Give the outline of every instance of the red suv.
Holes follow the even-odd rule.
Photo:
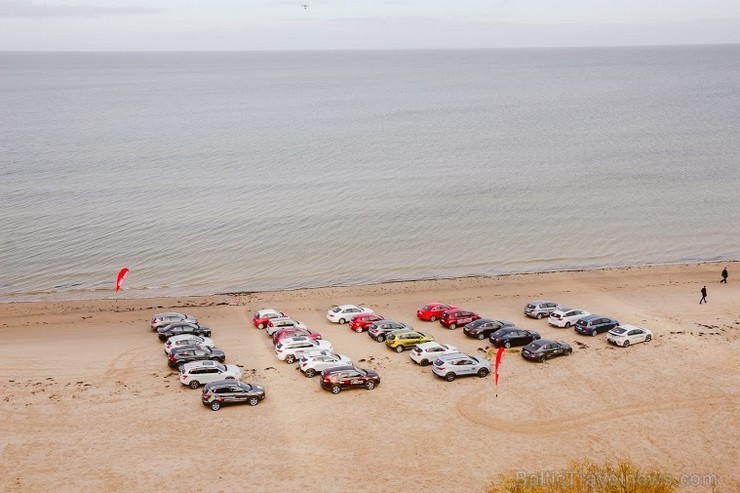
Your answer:
[[[481,318],[477,313],[471,311],[459,309],[452,309],[443,312],[439,320],[441,325],[449,329],[455,329],[459,326],[461,326]]]
[[[417,317],[422,320],[429,321],[433,322],[439,319],[444,312],[448,310],[452,310],[458,308],[457,306],[440,303],[434,302],[436,303],[430,303],[417,310]]]
[[[351,329],[358,333],[368,330],[369,325],[375,322],[380,320],[384,320],[384,316],[373,313],[368,314],[362,314],[354,316],[349,324]]]

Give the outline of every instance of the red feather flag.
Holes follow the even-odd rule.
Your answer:
[[[500,372],[500,365],[505,351],[505,347],[499,347],[497,351],[495,359],[495,385],[498,385],[499,378]]]
[[[118,292],[121,288],[123,282],[125,278],[129,272],[129,270],[126,266],[119,271],[116,282],[115,288],[115,292]]]

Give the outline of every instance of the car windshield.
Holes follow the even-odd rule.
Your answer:
[[[336,307],[331,310],[334,313],[338,313],[342,310],[341,309],[340,307]]]
[[[500,329],[498,330],[492,334],[492,337],[502,337],[506,335],[507,335],[507,331],[504,329]]]
[[[613,328],[611,332],[615,334],[620,335],[624,334],[626,331],[626,329],[619,327],[618,327],[614,329]]]

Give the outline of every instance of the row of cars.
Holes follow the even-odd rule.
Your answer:
[[[226,354],[213,344],[210,328],[199,324],[197,318],[177,312],[168,312],[154,315],[150,322],[151,329],[157,332],[159,339],[164,342],[164,350],[169,367],[178,369],[180,383],[196,390],[202,385],[201,403],[217,412],[223,405],[244,403],[255,406],[265,398],[265,390],[261,385],[239,381],[242,375],[241,370],[237,365],[225,365]]]

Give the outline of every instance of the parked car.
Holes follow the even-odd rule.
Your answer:
[[[290,316],[285,313],[271,308],[267,308],[258,311],[254,314],[253,319],[253,324],[256,328],[261,329],[266,328],[270,320],[276,318],[287,318]]]
[[[323,370],[338,366],[343,366],[352,365],[351,359],[344,355],[325,350],[308,353],[301,358],[297,367],[306,377],[310,378],[314,377],[317,373],[321,373]]]
[[[184,322],[176,322],[157,329],[159,339],[163,342],[172,337],[178,335],[188,334],[192,335],[196,335],[204,337],[211,337],[211,331],[209,327],[203,326],[196,323]]]
[[[240,368],[235,365],[227,365],[211,360],[201,360],[199,361],[194,361],[183,364],[180,368],[180,372],[179,379],[182,384],[194,389],[198,388],[202,384],[225,380],[239,380],[242,374]]]
[[[618,321],[612,318],[595,315],[588,315],[577,320],[574,327],[575,332],[585,335],[595,336],[600,333],[607,332],[619,325]]]
[[[330,322],[342,324],[349,322],[355,315],[374,313],[372,309],[364,307],[348,304],[335,306],[327,310],[326,317]]]
[[[377,321],[383,320],[386,318],[381,315],[373,313],[367,313],[354,316],[350,322],[350,328],[356,332],[359,333],[366,331],[371,324]]]
[[[404,323],[391,320],[381,320],[370,325],[367,332],[370,337],[378,342],[384,342],[388,334],[396,330],[406,329],[411,330],[414,329]]]
[[[493,346],[497,348],[502,347],[508,348],[514,346],[524,346],[536,340],[542,339],[541,338],[540,334],[534,331],[525,330],[514,326],[510,327],[504,327],[493,333],[488,337]]]
[[[271,337],[277,332],[283,329],[292,328],[305,329],[309,329],[305,323],[295,320],[291,318],[275,318],[270,320],[265,330],[266,334]]]
[[[559,308],[552,311],[548,319],[548,323],[553,326],[563,328],[563,327],[567,328],[575,324],[577,320],[591,314],[585,310],[565,308]]]
[[[412,330],[402,330],[400,331],[394,331],[387,335],[385,342],[386,346],[400,353],[407,349],[411,348],[418,344],[434,341],[434,337],[423,333]]]
[[[430,303],[417,310],[417,318],[427,321],[437,321],[441,316],[444,311],[458,308],[457,306],[453,305],[435,302],[436,303]]]
[[[374,370],[358,368],[349,364],[348,366],[340,366],[327,369],[322,371],[320,382],[322,389],[329,390],[334,394],[338,394],[342,390],[350,388],[364,388],[368,390],[373,390],[380,382],[380,377]]]
[[[476,375],[481,378],[486,377],[491,371],[491,364],[486,358],[473,356],[463,353],[455,353],[438,356],[434,361],[432,367],[433,373],[449,382],[453,381],[457,376],[463,376]]]
[[[411,360],[422,366],[426,366],[432,362],[438,357],[443,355],[456,353],[460,351],[454,346],[447,344],[441,344],[435,341],[418,344],[411,349],[410,356]]]
[[[312,331],[307,329],[291,328],[285,328],[287,329],[282,329],[274,333],[272,340],[274,345],[275,344],[282,339],[289,337],[305,336],[311,339],[318,340],[323,339],[322,335],[318,332]]]
[[[645,342],[650,342],[652,339],[652,333],[649,329],[631,325],[625,324],[614,328],[609,331],[606,338],[608,342],[619,346],[626,347],[636,343]]]
[[[189,346],[198,346],[213,347],[214,345],[213,341],[209,338],[190,334],[184,334],[171,337],[165,342],[164,352],[169,355],[174,348]]]
[[[524,308],[524,314],[530,317],[540,319],[543,317],[549,317],[552,312],[559,307],[558,303],[546,300],[535,300],[526,304]]]
[[[482,318],[476,313],[471,311],[454,308],[456,309],[450,309],[443,312],[439,319],[440,324],[445,327],[452,330],[471,322]]]
[[[301,358],[307,353],[312,351],[323,350],[333,351],[332,345],[329,341],[323,340],[314,340],[302,336],[300,337],[287,338],[278,342],[274,350],[277,358],[290,364]]]
[[[150,323],[151,328],[154,332],[159,328],[175,322],[182,322],[197,323],[197,319],[198,318],[177,312],[167,312],[165,313],[159,313],[154,315]]]
[[[510,327],[514,325],[512,322],[480,318],[463,326],[463,333],[467,336],[475,339],[482,340],[488,338],[491,334],[504,327]]]
[[[241,382],[232,380],[225,380],[206,384],[203,389],[201,400],[204,405],[211,408],[212,410],[217,411],[224,405],[237,404],[248,404],[252,406],[256,405],[265,398],[265,391],[263,387],[257,384]]]
[[[175,368],[185,363],[198,360],[215,360],[222,363],[225,361],[225,353],[220,349],[216,347],[188,346],[174,349],[168,357],[168,366]]]
[[[557,356],[572,354],[572,349],[570,345],[564,342],[544,339],[540,339],[535,341],[534,341],[524,347],[521,353],[524,358],[531,361],[543,362],[547,359]]]

